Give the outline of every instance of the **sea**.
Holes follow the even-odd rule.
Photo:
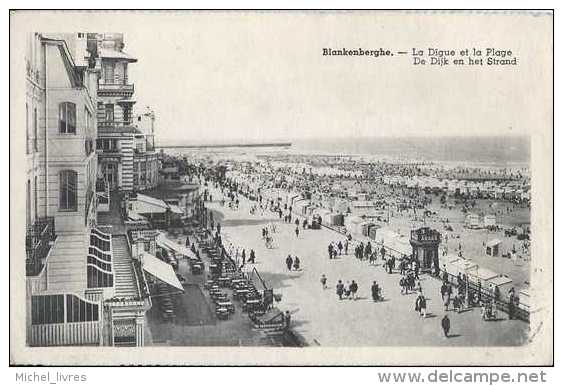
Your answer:
[[[249,155],[280,153],[293,154],[345,156],[356,156],[366,158],[370,160],[382,160],[404,162],[434,162],[439,164],[456,166],[460,165],[468,167],[524,169],[529,168],[530,161],[531,143],[529,136],[489,136],[485,137],[385,137],[323,138],[291,139],[283,142],[292,142],[290,147],[245,147],[240,140],[241,146],[233,147],[220,147],[193,149],[175,149],[174,153],[184,154],[203,151],[207,153]]]
[[[383,159],[445,163],[469,165],[515,168],[520,167],[524,168],[529,167],[531,146],[530,136],[492,136],[490,137],[418,137],[346,138],[333,139],[329,138],[300,139],[292,141],[291,152],[334,155],[363,155]]]

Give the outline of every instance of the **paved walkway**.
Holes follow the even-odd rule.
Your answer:
[[[263,279],[274,288],[274,293],[282,293],[282,301],[277,305],[280,309],[293,311],[292,322],[293,329],[310,345],[333,346],[503,346],[520,345],[527,340],[529,324],[519,321],[505,319],[493,322],[481,321],[479,308],[460,313],[448,312],[451,322],[451,339],[443,338],[440,322],[444,314],[439,293],[440,281],[428,276],[421,276],[423,291],[427,298],[429,315],[428,319],[420,319],[418,313],[414,311],[415,295],[400,295],[399,274],[387,275],[381,266],[371,266],[366,262],[358,261],[352,253],[335,260],[328,260],[327,246],[330,242],[339,240],[344,237],[326,228],[318,230],[301,230],[299,238],[294,233],[295,225],[285,224],[273,213],[265,212],[263,217],[259,214],[251,215],[249,202],[241,197],[240,210],[233,211],[217,202],[206,203],[207,207],[221,213],[222,232],[225,243],[245,248],[248,256],[250,248],[255,249],[257,260],[255,265],[246,265],[246,271],[256,267]],[[358,300],[339,300],[335,293],[335,284],[340,278],[345,283],[354,279],[359,285]],[[267,249],[261,237],[261,229],[270,221],[276,221],[275,249]],[[300,257],[302,270],[298,272],[286,270],[285,259],[288,254]],[[371,301],[371,283],[377,279],[386,301],[375,303]],[[323,291],[320,282],[321,273],[328,277],[329,288]],[[212,191],[213,197],[220,197],[220,192]]]

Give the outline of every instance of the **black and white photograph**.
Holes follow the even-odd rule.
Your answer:
[[[416,11],[13,11],[10,16],[10,169],[10,310],[11,362],[18,365],[376,365],[550,365],[553,361],[553,13],[549,11]]]

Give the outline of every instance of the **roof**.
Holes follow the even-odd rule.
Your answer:
[[[129,62],[137,62],[137,59],[129,55],[123,51],[118,51],[113,49],[107,48],[101,48],[98,53],[99,57],[103,58],[104,59],[112,59],[125,60]]]
[[[496,286],[500,286],[509,284],[513,282],[509,277],[505,276],[498,276],[488,280],[488,283],[490,283]]]
[[[141,194],[137,194],[135,206],[135,210],[138,214],[149,213],[165,213],[168,207],[168,204],[161,200],[148,196]]]
[[[502,241],[498,239],[495,239],[488,241],[486,244],[487,247],[491,247],[496,246],[502,244]]]
[[[485,281],[488,281],[499,276],[499,274],[493,271],[486,268],[479,267],[471,273],[473,276]]]
[[[149,195],[153,197],[162,199],[171,198],[177,198],[178,194],[196,190],[199,189],[199,185],[195,184],[188,184],[181,182],[167,182],[159,185],[158,187],[147,190],[144,191],[144,194]]]

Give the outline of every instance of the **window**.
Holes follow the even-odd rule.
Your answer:
[[[70,170],[65,170],[60,172],[60,201],[59,206],[61,210],[76,211],[77,209],[77,172]]]
[[[59,105],[59,132],[67,134],[76,134],[76,107],[74,103],[70,102],[64,102]]]
[[[112,104],[108,104],[106,105],[105,106],[105,120],[110,122],[114,120],[114,105]]]
[[[104,63],[104,80],[105,84],[112,84],[116,81],[114,79],[115,69],[115,64],[113,63],[106,63],[108,62]]]
[[[35,325],[45,324],[64,323],[64,295],[38,295],[32,297],[31,307],[32,311],[32,324]]]
[[[66,318],[68,323],[76,322],[97,321],[99,317],[98,306],[99,305],[87,302],[74,295],[68,294],[66,296]]]
[[[131,117],[131,110],[129,106],[123,106],[123,121],[128,124],[130,123]]]
[[[38,121],[37,108],[34,108],[33,120],[34,128],[34,151],[38,151]]]

